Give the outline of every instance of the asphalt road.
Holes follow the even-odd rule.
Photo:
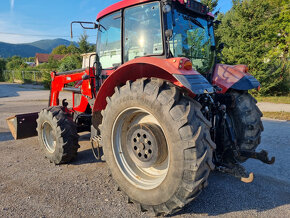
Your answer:
[[[142,213],[132,204],[128,204],[124,194],[117,191],[116,185],[110,176],[109,170],[105,162],[99,162],[94,159],[88,141],[89,135],[82,135],[80,139],[81,148],[75,161],[68,165],[55,166],[45,159],[40,151],[36,137],[18,141],[14,141],[8,129],[5,119],[14,114],[39,111],[47,105],[48,92],[44,90],[38,90],[33,86],[25,86],[0,84],[0,217],[151,217],[149,213]],[[276,163],[272,165],[265,165],[253,159],[244,164],[247,169],[255,173],[255,180],[250,184],[245,184],[230,176],[214,172],[209,179],[209,185],[202,193],[197,200],[191,203],[179,213],[173,215],[173,217],[203,217],[207,216],[228,217],[290,217],[290,122],[263,119],[265,130],[262,135],[262,142],[258,149],[267,149],[271,155],[276,156]]]

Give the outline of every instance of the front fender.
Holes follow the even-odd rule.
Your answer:
[[[162,59],[154,57],[141,57],[130,61],[124,64],[115,71],[105,80],[97,94],[93,109],[94,112],[99,111],[105,109],[106,105],[107,105],[106,98],[112,96],[114,92],[115,87],[120,86],[126,83],[126,81],[134,81],[141,78],[158,78],[169,81],[175,85],[187,90],[190,96],[195,96],[196,94],[200,94],[209,92],[213,92],[213,88],[211,84],[201,75],[197,72],[193,70],[184,70],[184,63],[189,60],[186,58],[180,58]]]
[[[222,64],[217,64],[215,68],[212,80],[212,84],[218,86],[222,89],[219,93],[226,93],[228,89],[233,88],[231,89],[242,90],[248,90],[260,87],[260,84],[257,79],[255,79],[252,75],[248,73],[248,69],[246,65],[236,65],[234,66]]]

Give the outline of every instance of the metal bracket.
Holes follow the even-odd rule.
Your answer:
[[[254,174],[252,172],[248,174],[243,166],[239,165],[240,164],[236,164],[231,167],[225,166],[220,166],[216,168],[218,171],[224,173],[229,174],[235,177],[240,179],[242,182],[247,183],[251,183],[254,179]]]
[[[78,21],[74,21],[72,22],[71,23],[71,38],[73,38],[73,30],[72,28],[73,24],[77,23],[80,24],[83,29],[96,29],[100,26],[98,24],[94,22]],[[91,27],[87,26],[84,25],[92,25]]]
[[[256,159],[262,161],[264,163],[269,164],[273,164],[275,161],[275,157],[273,157],[270,159],[269,160],[268,153],[268,152],[264,150],[263,150],[260,152],[249,151],[243,150],[238,151],[240,152],[240,156],[243,156],[244,157]]]

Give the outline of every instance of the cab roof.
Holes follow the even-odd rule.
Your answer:
[[[97,21],[103,17],[109,14],[124,8],[126,8],[130,6],[136,5],[140,3],[143,3],[148,2],[153,0],[123,0],[121,1],[116,3],[106,8],[100,12],[97,16]]]
[[[96,20],[98,21],[105,16],[119,10],[142,3],[144,3],[149,2],[154,0],[123,0],[121,1],[116,3],[108,7],[103,10],[97,15],[97,19]],[[177,1],[182,4],[186,4],[187,1],[183,0],[174,0],[172,1]],[[210,16],[213,18],[214,18],[214,15],[211,13],[206,14]]]

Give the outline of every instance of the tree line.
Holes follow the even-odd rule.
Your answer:
[[[42,81],[47,89],[50,84],[50,72],[53,71],[61,72],[76,69],[81,68],[82,64],[82,59],[81,54],[95,51],[95,45],[90,44],[88,41],[88,35],[85,33],[80,36],[77,47],[73,42],[68,46],[62,45],[58,46],[52,50],[51,55],[47,63],[43,63],[35,67],[31,67],[27,62],[34,62],[36,57],[24,58],[18,56],[14,56],[9,58],[3,59],[5,58],[0,58],[0,81],[8,80],[4,77],[4,72],[5,70],[9,71],[13,71],[15,77],[21,78],[21,72],[38,71],[43,72],[43,77]],[[55,60],[52,55],[67,55],[61,60]],[[9,80],[12,78],[10,77],[7,79]]]
[[[249,72],[259,80],[262,86],[259,95],[280,95],[289,94],[290,80],[289,58],[290,28],[290,7],[289,0],[232,0],[233,6],[226,14],[219,13],[216,19],[220,20],[221,24],[215,29],[217,45],[223,43],[224,47],[219,56],[220,62],[232,65],[239,64],[245,64],[249,66]],[[200,0],[209,6],[210,10],[214,11],[217,7],[218,0]]]
[[[259,80],[262,86],[259,95],[282,95],[289,94],[290,81],[289,68],[289,48],[290,38],[289,34],[290,28],[290,7],[289,0],[232,0],[233,7],[226,13],[215,13],[216,19],[221,21],[220,25],[216,26],[215,30],[216,40],[216,47],[219,48],[221,43],[225,44],[223,49],[218,52],[218,58],[220,62],[232,65],[239,64],[245,64],[249,66],[249,72]],[[61,61],[57,61],[51,58],[48,63],[40,65],[38,68],[64,71],[81,67],[81,58],[80,54],[95,51],[95,46],[89,44],[87,40],[88,36],[85,34],[80,37],[78,44],[79,48],[73,44],[69,46],[62,45],[55,48],[51,54],[70,54]],[[9,59],[0,59],[0,73],[5,69],[26,68],[25,60],[18,57],[13,57]],[[218,0],[201,0],[201,2],[207,5],[210,11],[214,12],[218,10]]]

